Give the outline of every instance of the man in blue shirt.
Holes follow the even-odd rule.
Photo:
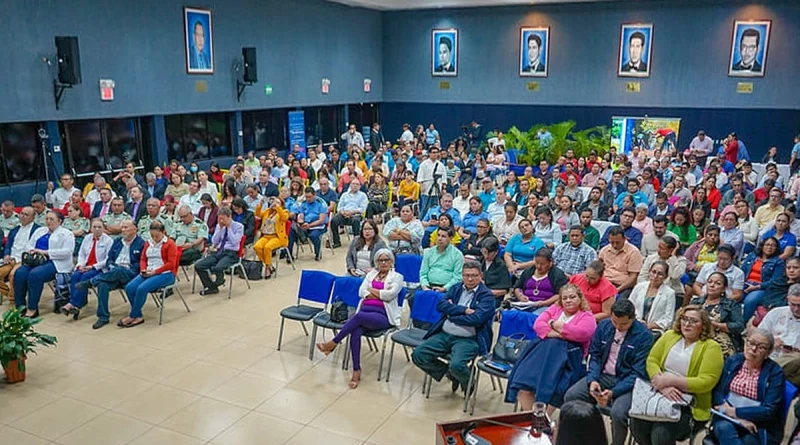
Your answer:
[[[304,191],[305,200],[300,205],[300,211],[297,216],[297,233],[293,230],[290,235],[289,246],[289,251],[291,252],[296,239],[303,241],[307,238],[310,238],[314,248],[316,262],[321,260],[321,242],[320,237],[325,233],[328,214],[328,207],[322,199],[316,196],[316,191],[311,187],[306,187]]]
[[[453,195],[446,193],[442,195],[440,202],[440,206],[434,207],[429,209],[421,220],[422,225],[426,228],[422,240],[422,247],[425,248],[429,246],[430,236],[438,227],[438,219],[442,214],[446,214],[450,215],[456,228],[461,227],[461,221],[460,212],[453,207]]]
[[[634,205],[637,205],[641,203],[648,204],[648,200],[646,195],[639,190],[639,182],[635,179],[629,179],[627,182],[627,193],[622,193],[618,194],[615,203],[615,210],[623,205],[624,196],[631,195],[634,201]]]
[[[320,198],[326,203],[330,211],[334,211],[333,210],[339,198],[337,192],[330,187],[329,179],[321,176],[318,180],[319,187],[318,196]]]
[[[638,249],[641,249],[642,236],[642,232],[638,229],[632,226],[635,216],[635,210],[632,208],[625,208],[620,215],[620,222],[619,227],[621,227],[624,232],[626,240]],[[600,242],[600,248],[602,248],[609,244],[609,239],[608,239],[610,230],[606,230]]]
[[[349,189],[340,196],[336,214],[332,217],[331,226],[333,248],[341,247],[339,228],[344,225],[350,225],[354,236],[359,235],[362,216],[366,210],[369,201],[367,195],[360,190],[361,184],[356,177],[349,183]]]
[[[190,62],[190,68],[197,70],[211,70],[211,64],[208,50],[205,49],[205,29],[201,21],[195,21],[193,28],[193,44],[191,49]]]
[[[496,201],[496,196],[491,179],[487,177],[488,178],[483,178],[481,182],[482,190],[479,192],[478,197],[481,201],[483,205],[483,210],[486,211],[491,203]]]
[[[221,207],[218,211],[218,222],[209,249],[212,253],[195,263],[195,270],[204,287],[200,294],[204,296],[219,293],[218,288],[224,284],[224,271],[229,268],[238,261],[238,254],[242,238],[244,234],[244,226],[240,223],[233,220],[231,208]],[[209,273],[213,271],[216,275],[216,280],[212,281]]]
[[[794,175],[794,174],[800,167],[800,133],[794,139],[794,145],[791,152],[791,156],[789,164],[790,164],[790,175]]]

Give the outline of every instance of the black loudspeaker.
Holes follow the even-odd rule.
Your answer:
[[[249,83],[253,83],[257,82],[257,69],[256,52],[256,48],[252,47],[242,47],[242,53],[244,61],[244,71],[243,78],[244,82]]]
[[[55,42],[57,50],[58,68],[58,81],[63,84],[76,85],[81,83],[81,73],[79,51],[78,42],[78,38],[74,36],[55,36]]]

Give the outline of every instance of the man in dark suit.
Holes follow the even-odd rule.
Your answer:
[[[455,73],[455,67],[452,61],[452,52],[453,42],[451,38],[447,36],[443,36],[439,39],[438,50],[439,65],[435,67],[435,72],[440,73]]]
[[[528,65],[523,70],[523,72],[532,73],[545,73],[545,65],[541,63],[540,54],[542,43],[541,37],[535,34],[530,34],[527,39]]]
[[[641,32],[637,31],[630,34],[628,50],[629,56],[628,61],[622,68],[622,72],[634,72],[647,73],[648,71],[647,63],[642,58],[645,47],[645,35]]]
[[[627,437],[628,413],[631,407],[633,387],[637,377],[647,381],[646,363],[648,355],[653,344],[653,337],[649,329],[641,322],[636,319],[636,311],[633,303],[626,299],[619,299],[613,304],[611,318],[602,320],[596,329],[589,348],[590,361],[587,376],[575,383],[565,394],[564,401],[579,400],[610,408],[612,423],[612,445],[623,445]]]
[[[94,205],[91,214],[91,218],[101,218],[107,214],[111,212],[111,201],[113,196],[111,189],[105,188],[99,191],[100,198]]]
[[[748,71],[754,73],[762,73],[762,66],[756,59],[759,51],[760,41],[760,34],[756,29],[748,28],[742,33],[739,45],[740,57],[739,61],[734,64],[732,68],[733,71]]]
[[[413,351],[412,358],[414,364],[439,382],[445,376],[451,380],[454,393],[460,385],[466,392],[471,373],[470,364],[475,357],[488,353],[492,343],[492,319],[495,309],[495,298],[492,292],[482,281],[483,276],[480,263],[471,260],[464,263],[462,271],[462,285],[453,285],[446,294],[437,304],[437,308],[444,316],[425,335],[425,341]],[[449,355],[449,363],[440,360]]]
[[[258,180],[255,184],[259,192],[262,196],[267,197],[279,196],[279,191],[278,186],[274,182],[270,181],[270,177],[271,169],[268,167],[266,167],[261,169]]]
[[[103,273],[95,276],[89,280],[77,283],[75,287],[86,290],[92,287],[96,288],[98,301],[97,314],[98,320],[92,325],[93,329],[98,329],[108,324],[110,316],[108,306],[109,292],[114,289],[121,288],[140,273],[140,261],[145,242],[142,238],[137,235],[137,228],[131,220],[125,220],[120,224],[122,236],[116,239],[110,248],[106,262],[103,269]]]
[[[144,192],[151,197],[153,197],[163,201],[164,194],[166,189],[166,185],[162,183],[157,183],[155,174],[151,172],[146,174],[145,179],[146,183]]]
[[[372,124],[372,127],[370,133],[370,142],[373,147],[378,150],[383,146],[385,139],[380,129],[380,124],[376,122]]]
[[[139,221],[146,213],[146,200],[144,197],[144,192],[141,186],[136,185],[130,189],[129,193],[131,200],[125,207],[125,213],[131,216],[137,225]]]

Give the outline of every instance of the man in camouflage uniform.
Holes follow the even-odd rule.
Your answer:
[[[146,210],[147,214],[140,219],[137,225],[139,236],[146,241],[151,241],[150,230],[150,224],[155,221],[159,221],[164,225],[166,234],[170,238],[175,238],[174,224],[172,220],[163,216],[160,212],[160,201],[155,198],[149,198],[146,203]]]
[[[14,211],[15,207],[14,202],[10,200],[4,201],[0,210],[0,231],[6,236],[16,227],[20,225],[20,221],[18,217]]]
[[[105,225],[107,234],[113,239],[117,239],[121,237],[121,223],[126,220],[132,220],[131,216],[124,212],[124,203],[123,199],[119,197],[114,197],[111,202],[111,212],[106,214],[102,219]]]
[[[208,236],[209,229],[203,221],[193,215],[191,208],[187,205],[183,205],[177,211],[181,221],[175,225],[175,241],[178,247],[183,249],[181,258],[180,265],[189,265],[201,258]]]

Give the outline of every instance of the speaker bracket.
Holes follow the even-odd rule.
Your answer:
[[[57,110],[60,110],[60,104],[65,90],[69,88],[70,89],[74,86],[71,84],[63,84],[58,82],[55,78],[53,81],[54,93],[55,105]]]
[[[243,81],[237,79],[237,102],[240,102],[242,94],[243,94],[246,87],[254,85],[254,83],[250,82],[241,82]]]

